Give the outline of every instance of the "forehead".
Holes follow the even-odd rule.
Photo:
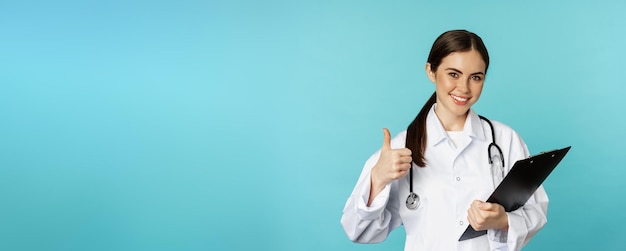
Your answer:
[[[448,68],[453,68],[459,70],[463,72],[473,72],[471,73],[480,72],[485,72],[486,65],[482,57],[478,51],[474,50],[462,52],[454,52],[450,54],[443,58],[439,68],[445,69]]]

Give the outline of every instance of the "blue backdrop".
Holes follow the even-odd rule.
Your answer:
[[[367,157],[381,146],[381,127],[388,127],[394,135],[405,128],[435,88],[427,79],[423,69],[431,44],[440,33],[450,29],[468,29],[482,36],[491,54],[491,64],[481,100],[474,107],[479,113],[512,126],[523,136],[532,153],[572,145],[572,150],[544,184],[551,200],[547,225],[529,244],[527,250],[615,250],[624,248],[626,171],[623,159],[626,119],[621,97],[625,94],[626,1],[529,1],[506,3],[499,1],[167,1],[108,1],[2,1],[0,10],[0,250],[402,250],[404,242],[404,230],[396,229],[385,243],[372,245],[354,244],[347,239],[339,223],[341,211]]]

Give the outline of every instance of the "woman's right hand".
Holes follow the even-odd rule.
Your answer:
[[[391,137],[388,129],[384,127],[383,131],[384,135],[384,139],[380,155],[378,161],[372,169],[371,174],[371,183],[370,196],[368,206],[370,205],[376,195],[382,191],[387,184],[406,175],[411,167],[412,158],[412,154],[411,150],[407,148],[395,149],[391,149]]]

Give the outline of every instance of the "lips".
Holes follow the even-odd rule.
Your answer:
[[[466,105],[468,102],[469,98],[454,95],[450,95],[455,104],[460,105]]]

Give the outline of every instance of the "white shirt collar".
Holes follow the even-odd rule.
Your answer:
[[[443,140],[448,138],[448,134],[446,133],[445,129],[438,118],[435,112],[435,108],[437,104],[435,103],[431,108],[427,116],[427,121],[426,121],[428,141],[432,147],[438,144]],[[471,108],[465,122],[463,132],[467,135],[474,139],[475,138],[481,140],[486,140],[485,132],[481,120],[475,112]]]

